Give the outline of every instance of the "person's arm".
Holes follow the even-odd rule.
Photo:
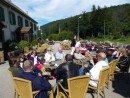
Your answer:
[[[93,59],[90,59],[90,63],[94,66],[94,62]]]
[[[89,59],[93,59],[93,58],[87,51],[85,54],[86,57],[89,57]]]
[[[57,52],[55,56],[56,59],[59,59],[59,53]]]
[[[41,64],[43,64],[43,61],[37,57],[37,61]]]
[[[51,61],[55,61],[55,58],[53,54],[52,55]]]
[[[74,58],[80,60],[82,58],[76,53],[74,53]]]
[[[54,72],[56,75],[58,79],[62,79],[62,77],[61,77],[63,70],[62,72],[63,68],[62,70],[62,65],[59,65],[55,70],[55,72]]]
[[[43,91],[47,91],[51,90],[51,85],[48,81],[48,80],[40,76],[37,76],[32,82],[33,91],[38,90]]]

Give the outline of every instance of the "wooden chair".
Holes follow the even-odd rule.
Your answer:
[[[115,72],[114,74],[116,66],[118,61],[118,59],[117,59],[115,60],[114,60],[109,63],[109,69],[110,67],[109,72],[109,74],[108,79],[106,83],[107,83],[107,84],[108,89],[110,85],[110,81],[113,80],[114,80],[114,76]]]
[[[66,81],[68,81],[68,89],[66,89],[59,83],[58,82],[57,91],[57,98],[62,98],[60,97],[65,98],[85,98],[86,97],[87,89],[88,91],[88,86],[90,79],[90,77],[86,75],[84,76],[80,76],[72,78],[70,78]],[[64,93],[59,91],[59,86],[63,89]]]
[[[115,70],[118,60],[118,59],[111,61],[109,64],[110,71],[109,74],[110,77],[108,77],[112,80],[114,80],[114,74]]]
[[[20,98],[35,98],[36,96],[39,92],[40,91],[32,91],[32,85],[31,81],[19,78],[14,77],[13,79],[15,84],[16,84],[16,90],[18,91]]]
[[[7,70],[7,71],[9,74],[13,82],[14,88],[14,98],[18,98],[19,96],[18,92],[16,88],[16,85],[13,79],[13,75],[11,71],[8,69]]]
[[[104,95],[104,98],[105,98],[105,93],[104,89],[106,85],[106,82],[108,78],[109,72],[109,67],[107,68],[105,68],[100,71],[100,74],[98,82],[97,87],[89,86],[89,90],[90,89],[94,90],[97,94],[97,98],[99,98],[100,91],[102,91]]]

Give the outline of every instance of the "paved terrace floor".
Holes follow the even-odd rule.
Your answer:
[[[110,83],[110,87],[109,89],[105,89],[106,97],[107,98],[130,98],[130,74],[116,74],[115,77],[115,81],[114,81]],[[13,91],[14,93],[13,83],[8,73],[7,72],[8,67],[9,69],[9,64],[7,60],[5,63],[0,65],[0,98],[14,98],[13,93],[14,95]],[[59,43],[57,43],[51,47],[55,50],[52,51],[56,52],[58,47],[59,47]],[[86,98],[95,98],[89,93],[87,93]],[[70,50],[67,50],[64,52],[69,53],[70,53]],[[55,80],[51,81],[52,84],[56,83],[55,82]]]

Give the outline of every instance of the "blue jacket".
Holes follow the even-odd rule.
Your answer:
[[[37,96],[36,94],[36,98],[48,98],[48,93],[47,93],[50,89],[51,91],[51,86],[49,82],[47,82],[49,81],[44,78],[40,76],[39,77],[37,73],[29,72],[22,72],[19,77],[25,79],[30,80],[32,83],[32,89],[33,91],[40,90],[40,94],[39,92]]]

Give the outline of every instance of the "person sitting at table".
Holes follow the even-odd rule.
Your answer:
[[[18,60],[14,60],[13,63],[13,67],[10,67],[9,69],[12,73],[14,77],[18,77],[23,71],[23,69],[19,66],[20,64]]]
[[[21,69],[23,65],[23,63],[24,61],[28,59],[27,58],[24,54],[20,54],[18,57],[18,58],[20,65]]]
[[[69,54],[68,53],[65,57],[66,62],[61,64],[56,68],[55,73],[57,77],[57,81],[61,80],[62,79],[64,80],[60,83],[64,86],[63,87],[67,89],[68,88],[67,79],[70,78],[74,77],[79,75],[79,69],[77,65],[73,63],[73,59],[71,55]]]
[[[45,63],[49,63],[56,60],[55,59],[55,58],[53,53],[52,53],[50,48],[48,48],[46,54],[45,52],[44,60],[45,58]]]
[[[44,76],[45,70],[45,68],[44,68],[42,60],[37,57],[37,52],[33,50],[34,51],[32,51],[30,56],[26,56],[28,57],[28,60],[32,61],[33,65],[35,66],[34,68],[34,70],[36,66],[42,73]]]
[[[88,71],[89,73],[89,70],[93,67],[89,65],[91,64],[88,62],[83,62],[83,66],[79,69],[79,73],[80,77],[81,75],[85,75]]]
[[[107,50],[106,54],[108,61],[109,64],[112,60],[114,60],[112,56],[112,51],[111,50]]]
[[[55,56],[56,60],[64,60],[65,56],[65,52],[64,54],[62,47],[60,47],[58,48],[58,52],[56,52]]]
[[[97,87],[99,77],[100,73],[100,71],[104,68],[108,67],[108,65],[105,61],[106,57],[106,54],[103,52],[101,52],[97,54],[97,58],[98,62],[94,65],[94,61],[92,60],[89,61],[91,62],[93,66],[89,72],[90,73],[86,73],[91,76],[90,83],[88,83],[92,86]]]
[[[129,51],[124,50],[126,49],[121,49],[119,55],[118,59],[119,59],[117,66],[120,70],[120,71],[124,72],[128,72],[129,66],[130,66],[129,61],[130,63]]]
[[[116,47],[114,53],[113,51],[112,56],[115,60],[116,59],[119,57],[120,50],[119,52],[119,47]]]
[[[77,46],[77,48],[75,48],[74,57],[75,59],[80,60],[85,60],[85,56],[81,54],[80,50]]]
[[[51,84],[47,81],[49,80],[47,80],[41,76],[38,75],[38,73],[34,73],[33,70],[33,65],[31,61],[30,60],[26,60],[23,65],[23,69],[25,71],[23,72],[18,76],[21,78],[29,80],[32,82],[32,90],[35,91],[39,90],[40,91],[36,96],[35,98],[49,98],[48,93],[49,90],[51,90]]]
[[[91,55],[89,53],[85,53],[85,55],[82,55],[79,48],[77,47],[75,50],[74,55],[73,55],[75,59],[83,61],[87,61],[85,60],[90,59],[88,60],[93,59]]]
[[[90,49],[90,51],[96,51],[95,45],[92,45]]]
[[[89,52],[89,49],[88,51],[85,44],[83,44],[80,49],[81,53],[84,54],[87,52]]]
[[[76,42],[75,47],[76,48],[80,48],[81,46],[82,41],[83,42],[82,38],[80,41]]]

